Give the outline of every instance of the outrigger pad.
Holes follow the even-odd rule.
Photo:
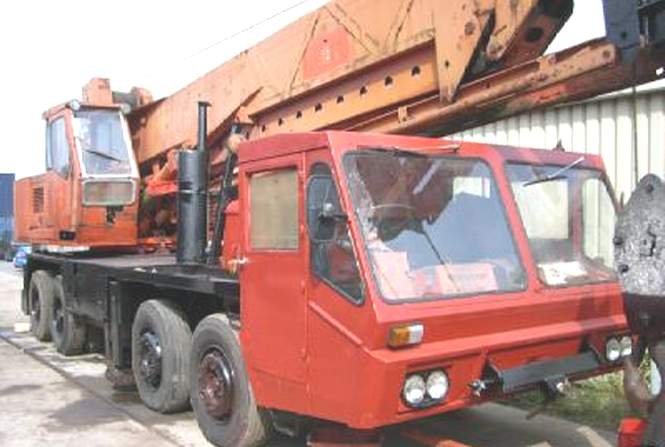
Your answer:
[[[615,229],[614,246],[615,261],[624,295],[625,307],[631,330],[648,338],[659,337],[665,334],[665,186],[659,177],[649,174],[641,180],[624,208],[619,214]]]

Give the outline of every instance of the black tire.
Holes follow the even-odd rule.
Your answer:
[[[192,344],[191,369],[191,402],[199,427],[209,442],[220,447],[255,447],[265,444],[273,436],[273,428],[268,412],[257,406],[247,373],[236,331],[232,329],[226,316],[218,313],[207,317],[199,323],[194,333]],[[229,367],[229,371],[218,373],[218,378],[225,376],[231,385],[223,388],[230,393],[213,394],[217,396],[230,396],[223,405],[219,405],[212,409],[208,408],[203,397],[211,394],[205,390],[206,376],[205,371],[213,371],[204,363],[212,357],[218,366],[222,362],[224,368],[216,367],[215,372]]]
[[[82,319],[66,309],[64,289],[62,281],[62,277],[59,275],[54,278],[54,293],[52,318],[50,324],[50,331],[52,339],[57,350],[64,355],[68,356],[77,355],[83,353],[86,341],[86,326]]]
[[[132,366],[137,388],[141,399],[148,408],[163,413],[173,413],[186,410],[189,406],[189,362],[192,336],[191,329],[183,312],[176,303],[164,300],[149,300],[142,303],[139,307],[134,320],[132,330]]]
[[[40,341],[51,341],[50,330],[50,324],[52,317],[53,310],[54,280],[52,276],[49,272],[42,270],[37,270],[32,273],[30,281],[28,295],[30,315],[30,329],[32,334]]]

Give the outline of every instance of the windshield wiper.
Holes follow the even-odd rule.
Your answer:
[[[523,186],[526,187],[537,184],[556,180],[560,180],[565,178],[564,174],[571,169],[585,161],[585,157],[581,157],[576,160],[568,165],[558,170],[551,174],[523,183]]]
[[[120,163],[124,163],[128,160],[118,158],[114,156],[104,152],[99,151],[95,149],[90,148],[85,140],[79,136],[74,136],[79,143],[82,151],[93,154],[106,159]]]
[[[99,156],[106,159],[114,161],[119,163],[123,163],[127,161],[119,158],[118,158],[106,153],[92,149],[84,148],[82,148],[83,151],[89,153]]]
[[[375,152],[383,154],[387,154],[395,156],[413,157],[420,158],[428,158],[428,156],[424,154],[416,152],[406,150],[395,147],[361,147],[364,151]]]

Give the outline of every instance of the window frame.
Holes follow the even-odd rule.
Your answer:
[[[428,298],[413,298],[394,300],[387,299],[383,294],[380,287],[376,269],[371,259],[364,232],[359,227],[360,218],[354,205],[352,202],[353,214],[352,225],[357,225],[362,243],[361,250],[369,267],[372,283],[370,287],[374,287],[374,292],[385,304],[397,306],[407,304],[424,304],[436,302],[444,303],[455,302],[460,302],[472,305],[476,300],[469,301],[469,298],[486,299],[504,299],[508,296],[516,296],[529,290],[531,286],[531,279],[525,263],[524,256],[516,237],[517,230],[508,211],[506,198],[501,190],[500,181],[506,180],[499,176],[491,163],[484,159],[476,156],[465,157],[445,155],[427,155],[427,157],[439,160],[461,160],[479,162],[487,168],[489,176],[495,188],[497,197],[500,203],[500,208],[505,220],[512,245],[515,251],[517,263],[523,275],[523,282],[522,287],[511,290],[466,293],[454,295],[445,295]],[[341,158],[345,181],[349,195],[351,194],[349,172],[346,167],[347,159],[370,153],[361,151],[348,151]],[[522,225],[520,218],[517,225]]]
[[[104,110],[115,113],[120,114],[120,120],[124,141],[128,151],[128,158],[130,166],[130,172],[122,174],[114,173],[110,174],[106,173],[91,173],[87,171],[84,161],[83,149],[78,141],[74,137],[74,147],[79,160],[79,168],[83,179],[115,179],[138,178],[139,174],[138,165],[127,121],[122,113],[120,109],[108,108],[97,108],[93,107],[89,110]],[[72,113],[72,134],[76,135],[78,130],[75,113]],[[85,105],[82,110],[86,110]]]
[[[345,223],[358,273],[361,293],[359,297],[355,297],[341,288],[331,280],[318,272],[313,265],[313,247],[324,242],[312,240],[309,223],[309,207],[310,187],[312,182],[318,178],[330,178],[336,190],[340,211],[344,212],[342,201],[341,190],[336,180],[332,166],[326,162],[320,161],[314,161],[308,168],[308,172],[312,172],[317,165],[326,167],[329,171],[330,175],[318,173],[312,174],[308,174],[304,198],[306,214],[307,237],[309,244],[309,251],[308,262],[310,273],[354,305],[361,306],[365,303],[367,296],[367,285],[361,267],[359,252],[356,247],[351,226],[352,224],[350,214]]]
[[[247,246],[248,252],[267,253],[273,252],[273,253],[296,254],[300,252],[302,248],[301,240],[301,229],[302,225],[301,218],[302,211],[299,196],[298,185],[300,182],[300,171],[297,165],[285,165],[247,172],[248,206],[249,211],[248,216]],[[269,174],[277,172],[293,172],[295,176],[296,184],[295,198],[296,202],[296,246],[288,248],[262,247],[255,246],[252,235],[252,230],[254,227],[254,217],[252,199],[253,190],[252,179],[255,175]]]

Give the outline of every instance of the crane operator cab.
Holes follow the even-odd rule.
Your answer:
[[[137,244],[136,226],[139,191],[139,174],[125,115],[132,108],[124,101],[134,99],[131,104],[136,105],[138,96],[112,93],[106,80],[95,79],[84,88],[84,101],[74,100],[50,109],[43,114],[46,124],[46,173],[20,180],[16,183],[17,239],[29,241],[50,252],[67,252],[84,251],[94,248],[132,246]]]

